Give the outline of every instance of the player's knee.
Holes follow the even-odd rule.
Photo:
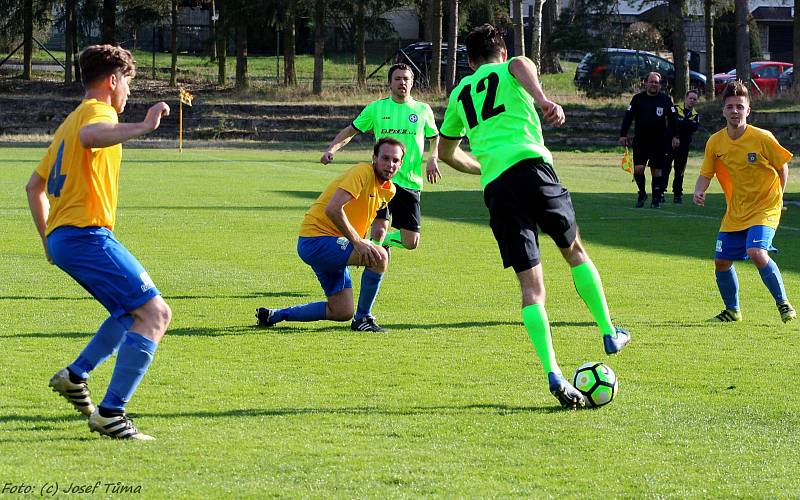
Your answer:
[[[719,272],[725,272],[729,270],[732,266],[732,261],[728,260],[720,259],[715,259],[714,262],[715,266],[715,270]]]
[[[327,315],[327,319],[333,321],[339,322],[343,322],[352,320],[353,316],[353,308],[337,307],[329,308]]]
[[[768,264],[769,256],[766,250],[758,248],[748,248],[747,253],[750,258],[755,265],[760,268]]]
[[[419,244],[419,236],[417,236],[403,241],[403,245],[406,249],[411,250],[413,250],[417,248]]]

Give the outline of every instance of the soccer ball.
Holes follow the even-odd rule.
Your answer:
[[[618,388],[617,377],[610,367],[601,362],[590,362],[584,364],[577,368],[573,378],[573,386],[583,394],[589,406],[593,407],[597,407],[605,405],[611,402],[618,392]]]

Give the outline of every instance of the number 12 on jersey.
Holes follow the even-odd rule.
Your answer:
[[[505,106],[502,104],[496,106],[495,102],[499,80],[497,73],[489,73],[489,75],[478,82],[476,86],[476,91],[486,93],[481,110],[481,121],[485,121],[505,111]],[[463,87],[457,98],[463,108],[469,129],[471,129],[478,125],[479,121],[471,93],[473,85],[469,84]]]

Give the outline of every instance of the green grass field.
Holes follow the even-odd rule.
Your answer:
[[[724,202],[716,185],[705,208],[667,204],[663,211],[633,209],[634,186],[618,166],[619,154],[557,153],[555,166],[572,193],[584,240],[603,278],[614,321],[633,332],[633,342],[619,357],[607,358],[588,312],[575,293],[567,266],[547,237],[542,242],[549,315],[560,364],[567,374],[585,361],[606,360],[620,376],[620,396],[600,410],[562,411],[547,390],[543,373],[520,319],[518,287],[512,271],[502,269],[476,179],[446,168],[442,182],[422,194],[424,224],[421,247],[413,252],[396,251],[376,306],[377,319],[392,332],[382,335],[356,333],[339,323],[282,324],[266,331],[252,327],[257,306],[283,306],[320,299],[322,293],[312,272],[295,256],[296,234],[305,209],[329,181],[352,162],[369,158],[366,149],[349,146],[328,167],[318,164],[319,148],[275,149],[183,150],[125,149],[116,235],[143,263],[174,310],[174,321],[129,409],[141,429],[159,438],[153,443],[116,442],[89,433],[84,419],[46,386],[50,376],[75,358],[105,316],[104,310],[62,272],[46,263],[27,210],[23,187],[44,148],[0,148],[0,341],[6,377],[0,388],[0,484],[27,485],[36,494],[49,485],[110,483],[139,488],[143,497],[510,497],[799,497],[797,478],[800,395],[797,389],[800,326],[782,324],[768,292],[750,263],[739,264],[744,322],[731,325],[708,325],[701,321],[721,310],[710,261]],[[775,241],[790,298],[800,302],[800,207],[789,207]],[[89,384],[100,401],[114,365],[111,361],[96,370]],[[698,168],[696,154],[687,173],[686,190],[691,191]],[[798,181],[790,180],[789,197],[798,199]]]

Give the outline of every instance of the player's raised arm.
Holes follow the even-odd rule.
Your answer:
[[[438,148],[439,158],[451,167],[459,171],[470,174],[480,175],[481,171],[479,162],[470,156],[459,147],[461,139],[452,139],[444,137],[440,137]]]
[[[530,59],[523,57],[512,59],[509,65],[509,70],[511,73],[534,99],[544,112],[543,117],[549,123],[557,127],[562,125],[565,121],[565,115],[562,107],[546,97],[538,79],[536,66]]]
[[[142,122],[134,123],[122,123],[100,122],[87,125],[81,128],[79,134],[80,143],[85,148],[102,148],[119,144],[136,137],[147,134],[157,129],[160,125],[161,118],[170,115],[170,107],[164,102],[159,102],[149,109],[145,118]]]

